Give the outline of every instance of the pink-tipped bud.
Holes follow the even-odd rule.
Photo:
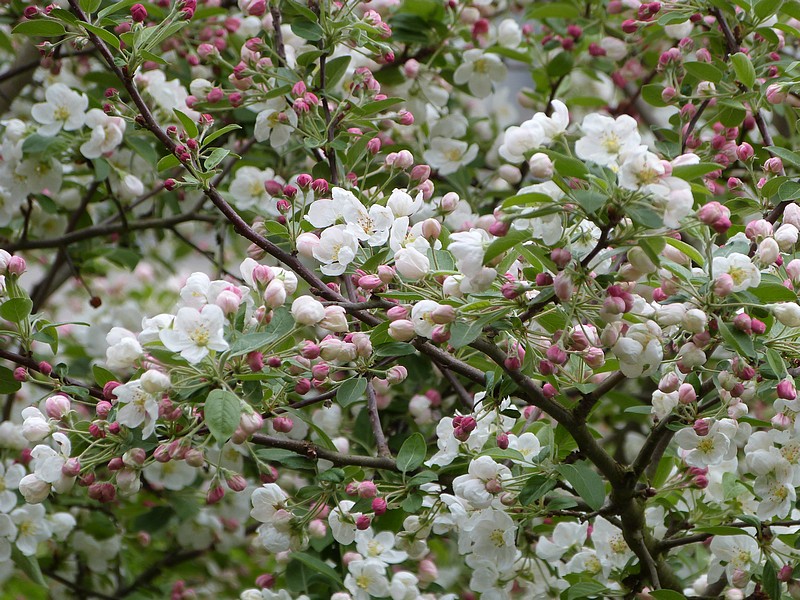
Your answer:
[[[225,495],[225,489],[221,485],[217,485],[209,489],[206,496],[206,504],[210,505],[218,503]]]
[[[141,4],[137,3],[130,7],[130,12],[133,22],[140,23],[147,19],[148,15],[146,8]]]
[[[46,412],[49,417],[53,419],[59,420],[66,416],[71,411],[71,402],[69,398],[62,394],[57,394],[48,398],[45,403]]]
[[[358,530],[363,531],[367,529],[371,526],[371,522],[372,520],[370,516],[362,514],[356,520],[356,526]]]
[[[710,427],[708,419],[699,419],[694,422],[693,428],[696,434],[702,437],[707,435],[709,431]]]
[[[361,498],[372,499],[376,497],[378,492],[377,486],[371,481],[361,481],[357,486],[357,495]]]
[[[697,397],[694,387],[691,384],[685,383],[680,385],[678,392],[679,396],[679,401],[684,404],[691,404],[696,401]]]
[[[797,397],[797,395],[793,379],[786,378],[779,382],[777,386],[777,394],[779,398],[787,400],[795,400]]]
[[[283,433],[289,433],[293,428],[293,420],[288,417],[276,417],[272,420],[272,424],[275,431]]]
[[[385,499],[381,498],[374,498],[371,505],[372,509],[376,516],[380,516],[386,513],[387,507],[387,503]]]

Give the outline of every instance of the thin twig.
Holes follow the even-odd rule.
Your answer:
[[[391,457],[391,452],[388,446],[382,427],[378,410],[376,393],[371,378],[367,380],[366,394],[367,392],[367,408],[370,423],[376,443],[379,456],[384,457]]]
[[[284,438],[279,438],[262,434],[254,434],[250,439],[255,444],[288,450],[315,461],[321,459],[330,461],[336,466],[344,466],[353,465],[385,470],[398,471],[396,461],[389,457],[373,457],[357,455],[344,454],[326,449],[307,441]]]

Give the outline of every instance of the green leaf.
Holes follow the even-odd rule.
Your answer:
[[[566,592],[566,600],[584,600],[591,597],[607,597],[606,592],[606,586],[599,582],[595,581],[581,581],[569,586]]]
[[[588,169],[584,163],[577,159],[560,155],[558,155],[554,161],[554,168],[557,173],[564,177],[575,177],[581,179],[585,179],[588,174]]]
[[[754,86],[756,78],[756,73],[753,65],[749,57],[743,53],[738,52],[730,56],[737,79],[748,88],[752,89]]]
[[[82,26],[88,31],[94,34],[102,40],[117,50],[120,50],[121,44],[119,39],[114,34],[107,30],[97,26],[87,23],[81,23]]]
[[[351,56],[347,55],[343,55],[332,59],[326,62],[326,81],[325,83],[326,89],[331,89],[339,82],[346,72],[351,60]]]
[[[407,438],[403,443],[396,457],[396,463],[399,470],[405,473],[414,470],[423,464],[425,459],[427,450],[427,445],[424,437],[421,433],[417,432]]]
[[[199,132],[198,131],[197,124],[187,115],[176,108],[174,108],[173,111],[181,123],[186,132],[190,138],[196,138]]]
[[[724,74],[721,70],[709,63],[696,61],[686,62],[684,64],[685,71],[700,81],[709,81],[715,83],[719,83],[722,79]]]
[[[318,41],[323,38],[324,33],[320,25],[315,22],[302,20],[291,22],[291,28],[294,34],[305,40],[312,41]]]
[[[98,20],[100,20],[109,15],[125,9],[131,6],[137,2],[137,0],[123,0],[113,4],[103,9],[97,14]]]
[[[572,69],[574,62],[573,53],[564,51],[558,54],[547,62],[546,69],[547,74],[552,78],[562,77],[568,74]]]
[[[594,510],[599,510],[603,505],[605,498],[605,485],[602,478],[585,462],[578,462],[573,464],[563,464],[556,467],[556,471],[564,477],[588,505]]]
[[[721,165],[714,163],[698,163],[698,164],[678,166],[673,168],[672,175],[679,178],[686,180],[694,179],[715,171],[721,169]]]
[[[58,143],[58,137],[45,137],[37,134],[33,134],[28,136],[23,143],[22,148],[24,154],[39,154],[48,152],[50,148]]]
[[[781,590],[782,586],[777,577],[777,573],[771,559],[768,558],[763,568],[761,579],[762,587],[771,600],[781,600],[782,593]]]
[[[766,355],[767,363],[778,378],[786,378],[788,375],[786,365],[780,353],[771,348],[766,348]]]
[[[383,100],[367,103],[359,107],[358,106],[353,108],[353,115],[359,117],[363,117],[383,112],[399,103],[404,102],[404,99],[400,98],[388,98]]]
[[[520,492],[518,499],[522,505],[526,506],[542,498],[550,491],[555,488],[557,482],[553,479],[542,475],[535,474],[529,478]]]
[[[0,365],[0,394],[4,395],[16,393],[21,387],[21,382],[17,381],[14,377],[13,371],[6,367]]]
[[[519,243],[526,241],[532,238],[532,231],[528,230],[519,230],[515,229],[508,232],[505,236],[495,239],[488,247],[485,252],[483,263],[485,265],[501,254]]]
[[[312,571],[329,579],[339,587],[342,587],[342,581],[338,573],[330,566],[315,556],[300,552],[291,552],[291,558],[300,562],[309,567]]]
[[[778,199],[781,201],[788,201],[800,198],[800,183],[793,181],[786,181],[779,186],[778,193]]]
[[[96,384],[101,387],[110,381],[115,381],[119,378],[110,371],[104,368],[99,365],[93,365],[92,371]]]
[[[663,85],[657,84],[648,84],[641,87],[641,96],[643,100],[652,106],[659,107],[664,107],[669,105],[663,101],[662,94],[665,89]]]
[[[206,146],[218,138],[232,131],[236,130],[241,129],[241,126],[237,124],[230,124],[212,133],[205,137],[203,142],[203,146]]]
[[[229,352],[229,356],[233,357],[242,355],[257,350],[264,349],[284,337],[293,330],[295,323],[289,311],[284,308],[279,308],[273,314],[272,320],[270,322],[268,331],[247,334],[237,339],[231,346]]]
[[[748,535],[741,528],[726,526],[710,526],[708,527],[704,527],[696,528],[691,531],[694,533],[705,533],[717,536],[727,536]]]
[[[727,345],[734,351],[744,357],[751,357],[755,355],[755,351],[751,337],[740,331],[729,328],[721,319],[717,319],[718,327],[720,333]]]
[[[456,321],[451,324],[450,331],[451,336],[449,343],[452,347],[458,349],[468,345],[477,339],[481,334],[484,325],[477,321],[468,322]]]
[[[541,193],[526,193],[524,194],[520,194],[506,198],[502,203],[502,208],[508,208],[514,206],[532,204],[537,203],[554,204],[555,202],[552,197]]]
[[[80,0],[79,5],[88,16],[90,16],[95,12],[96,12],[100,5],[103,0]]]
[[[800,166],[800,153],[795,152],[785,148],[773,146],[769,146],[765,148],[769,153],[782,159],[783,163],[789,163],[794,166]]]
[[[176,167],[180,164],[179,160],[174,154],[170,154],[161,158],[158,162],[156,167],[158,171],[161,171]]]
[[[11,554],[12,552],[12,559],[17,566],[35,583],[43,587],[48,587],[42,573],[36,556],[24,556],[15,545],[12,545]]]
[[[345,408],[361,400],[365,393],[367,386],[367,380],[361,377],[357,377],[343,382],[339,387],[336,394],[336,399],[338,404]]]
[[[652,229],[656,229],[663,226],[663,222],[661,216],[650,206],[639,203],[628,205],[625,209],[626,214],[637,224]]]
[[[587,214],[593,214],[606,203],[607,197],[599,192],[591,190],[578,190],[573,193],[574,198]]]
[[[211,171],[223,160],[230,154],[230,150],[223,148],[215,148],[209,156],[205,159],[204,163],[204,167],[206,171]]]
[[[64,26],[59,22],[42,18],[32,20],[24,21],[16,26],[11,33],[15,34],[39,37],[55,37],[63,35],[66,33]]]
[[[233,434],[238,426],[241,415],[241,403],[238,397],[228,390],[216,389],[209,393],[204,404],[204,413],[206,425],[214,438],[218,441],[220,445],[225,443]]]
[[[665,237],[666,244],[667,244],[675,248],[693,260],[698,266],[703,267],[705,262],[699,251],[687,243],[670,237]]]
[[[0,316],[4,319],[18,324],[22,322],[31,314],[32,306],[32,301],[26,297],[24,298],[13,298],[0,305]]]
[[[751,293],[764,303],[770,303],[786,301],[797,302],[797,293],[791,290],[781,284],[772,282],[763,282],[755,288],[749,288],[747,291]]]

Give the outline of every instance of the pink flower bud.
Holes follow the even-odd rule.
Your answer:
[[[679,396],[679,401],[684,404],[690,404],[696,401],[697,397],[694,388],[691,384],[684,383],[680,385],[678,392]]]
[[[357,495],[362,498],[372,499],[376,497],[378,492],[377,487],[372,481],[361,481],[357,486]]]
[[[783,169],[783,165],[782,160],[778,157],[772,157],[765,161],[763,168],[765,172],[776,174],[781,173]]]
[[[363,531],[369,528],[371,524],[371,517],[367,515],[361,514],[356,520],[356,526],[358,530]]]
[[[567,362],[568,356],[566,352],[561,348],[555,345],[549,347],[546,352],[546,356],[549,361],[557,365],[561,365]]]
[[[299,395],[303,395],[309,392],[311,388],[311,382],[306,378],[302,378],[297,381],[295,388],[295,392],[299,394]]]
[[[413,322],[406,319],[399,319],[391,322],[389,326],[389,334],[394,340],[401,341],[408,341],[414,338],[416,335]],[[390,311],[396,308],[403,308],[401,307],[393,307]]]
[[[8,263],[6,269],[9,275],[22,275],[27,267],[25,259],[20,256],[13,256],[8,259]]]
[[[550,257],[559,269],[562,270],[568,265],[572,258],[571,252],[563,248],[556,248],[550,252]]]
[[[387,508],[387,504],[384,498],[374,498],[372,502],[372,509],[376,516],[380,516],[386,513]]]
[[[456,317],[456,311],[454,307],[445,304],[441,304],[430,313],[430,317],[433,322],[437,324],[446,324],[455,321]]]
[[[70,412],[71,408],[71,402],[69,398],[62,394],[57,394],[48,398],[45,403],[46,412],[49,417],[53,419],[60,420]]]
[[[768,86],[766,92],[766,97],[767,101],[771,104],[780,104],[784,102],[788,96],[782,84],[773,83]]]
[[[707,435],[710,427],[708,419],[699,419],[694,422],[693,428],[696,434],[702,437]]]
[[[130,13],[133,21],[139,23],[143,22],[147,19],[148,15],[146,8],[141,4],[134,4],[130,9]]]
[[[231,490],[235,492],[241,492],[247,488],[247,481],[242,475],[237,473],[230,476],[226,479],[226,483]]]
[[[508,436],[504,431],[496,436],[496,442],[499,449],[506,450],[509,446],[509,440]]]
[[[387,265],[379,265],[377,269],[377,273],[382,282],[387,284],[393,281],[396,275],[394,267]]]
[[[729,295],[733,291],[734,283],[731,275],[727,273],[722,274],[714,280],[713,289],[715,295],[722,297]]]
[[[88,495],[89,497],[102,503],[108,503],[113,502],[116,496],[116,489],[112,483],[98,483],[100,482],[91,484],[88,488]]]
[[[209,489],[206,496],[206,504],[210,505],[218,503],[224,497],[225,493],[225,489],[220,485],[216,485]]]
[[[795,400],[797,397],[797,395],[793,379],[787,378],[779,382],[777,386],[777,394],[779,398],[787,400]]]
[[[77,477],[80,473],[81,467],[80,462],[78,458],[73,457],[67,459],[63,465],[61,470],[62,474],[66,477]]]
[[[293,420],[288,417],[275,417],[272,421],[273,428],[278,432],[285,433],[290,432],[293,428]]]
[[[408,374],[406,367],[399,365],[395,365],[390,368],[387,372],[386,379],[389,385],[393,385],[401,383],[407,378]]]
[[[29,375],[27,369],[24,367],[16,367],[13,372],[13,378],[17,381],[22,382],[27,381]]]
[[[264,182],[264,187],[266,192],[271,196],[278,196],[282,194],[283,190],[283,185],[279,181],[272,179],[274,180],[268,180]]]
[[[268,573],[259,575],[256,579],[255,582],[258,587],[262,589],[269,589],[273,587],[276,581],[274,576]]]
[[[574,293],[575,289],[573,284],[569,275],[568,275],[563,271],[557,274],[553,282],[554,290],[556,295],[560,300],[565,301],[569,300]]]

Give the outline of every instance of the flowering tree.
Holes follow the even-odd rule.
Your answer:
[[[800,406],[794,382],[800,371],[800,258],[795,258],[800,227],[800,153],[795,152],[800,2],[793,0],[487,2],[483,0],[270,1],[64,0],[46,6],[13,1],[3,4],[0,177],[0,576],[4,598],[224,598],[297,600],[583,598],[800,598]]]

